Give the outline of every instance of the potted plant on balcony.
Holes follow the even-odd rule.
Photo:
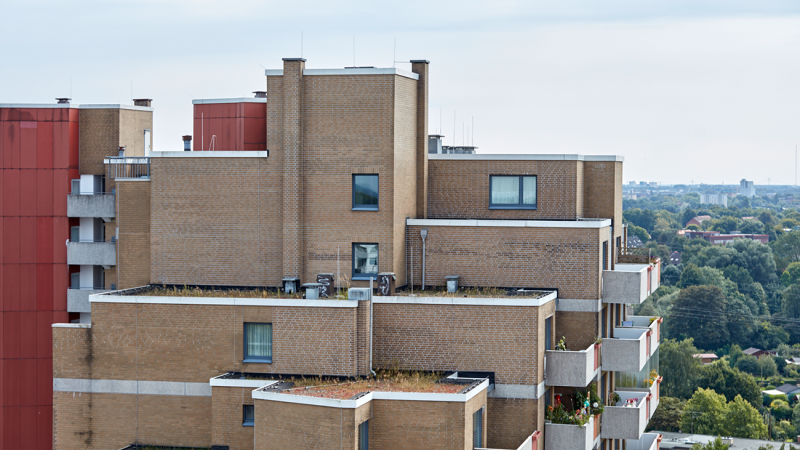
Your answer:
[[[555,350],[560,351],[567,351],[566,343],[566,339],[563,335],[557,344],[556,343]]]
[[[609,396],[608,403],[613,406],[615,406],[619,401],[620,403],[621,398],[618,393],[615,391],[609,394]]]

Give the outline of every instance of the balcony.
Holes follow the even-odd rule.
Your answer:
[[[585,387],[591,383],[598,373],[600,364],[599,349],[598,345],[592,344],[589,348],[579,351],[567,351],[547,350],[545,358],[545,386],[551,386],[576,387]]]
[[[89,193],[87,194],[70,194],[67,198],[67,216],[70,217],[115,218],[115,195],[107,193]]]
[[[72,265],[101,265],[105,267],[116,266],[116,246],[115,242],[91,241],[69,241],[67,244],[67,264]]]
[[[545,450],[592,450],[599,441],[600,435],[600,431],[599,422],[597,417],[592,417],[587,424],[582,426],[561,424],[545,423]]]
[[[654,263],[616,263],[614,270],[603,270],[603,302],[617,304],[640,304],[654,291],[660,286],[660,260],[656,259]]]
[[[106,169],[106,179],[127,178],[140,178],[149,179],[150,175],[150,157],[127,157],[121,156],[119,157],[105,157],[104,162]]]
[[[641,438],[648,423],[650,418],[652,395],[646,391],[616,391],[620,397],[620,401],[613,405],[607,405],[604,410],[602,436],[605,439],[637,439]]]
[[[90,313],[91,309],[89,299],[90,295],[108,292],[108,290],[103,287],[82,287],[80,288],[72,288],[68,289],[67,303],[67,311],[73,313]]]
[[[650,323],[650,317],[638,316],[628,317],[635,320],[626,321],[634,326],[615,327],[613,333],[615,337],[603,339],[603,371],[640,372],[651,356],[655,353],[659,346],[661,318],[657,318]]]
[[[630,439],[626,440],[626,444],[625,448],[628,450],[658,450],[660,446],[660,443],[663,437],[661,434],[653,433],[644,433],[640,439],[634,440]]]

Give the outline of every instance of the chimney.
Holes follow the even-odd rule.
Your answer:
[[[182,137],[184,144],[184,151],[191,151],[191,146],[192,136],[190,135],[184,135],[186,136],[182,136]]]
[[[58,104],[69,104],[71,99],[69,98],[56,98]]]
[[[120,157],[124,157],[125,155],[125,151],[126,147],[122,146],[121,146],[119,147],[118,148],[118,156]]]
[[[151,105],[152,99],[134,99],[133,98],[134,106],[151,107]]]
[[[253,93],[255,94],[255,98],[267,98],[267,92],[265,91],[254,91]]]

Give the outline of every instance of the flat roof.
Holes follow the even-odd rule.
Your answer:
[[[187,151],[183,151],[154,151],[150,153],[150,158],[265,158],[269,156],[269,151]]]
[[[121,109],[139,111],[153,111],[153,107],[149,107],[117,104],[83,104],[59,103],[53,104],[17,103],[0,103],[0,108],[19,108],[32,109],[36,108],[47,109],[59,109],[63,108],[78,109]]]
[[[555,160],[578,161],[597,161],[624,162],[624,157],[620,155],[590,155],[568,154],[484,154],[430,154],[427,159],[434,160],[532,160],[536,161]]]
[[[602,228],[611,226],[611,219],[601,219],[567,220],[563,221],[555,220],[486,220],[464,219],[406,219],[406,225],[431,226],[456,227],[512,227],[535,228]]]
[[[303,69],[303,76],[330,76],[374,75],[397,75],[416,80],[418,80],[419,74],[401,69],[395,68],[344,68],[342,69]],[[283,76],[283,69],[265,69],[265,76]]]
[[[209,104],[244,103],[267,103],[267,98],[243,97],[238,98],[228,98],[206,99],[193,99],[191,104]]]

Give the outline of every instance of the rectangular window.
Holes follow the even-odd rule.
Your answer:
[[[367,420],[359,425],[359,435],[358,450],[369,450],[369,421]]]
[[[376,174],[365,175],[359,174],[353,174],[352,189],[353,194],[352,205],[352,210],[378,210],[379,186],[379,176]]]
[[[246,426],[253,427],[254,425],[254,405],[243,405],[243,419],[242,426]]]
[[[545,343],[546,347],[545,350],[552,350],[552,326],[553,316],[546,318],[545,329]]]
[[[70,242],[80,242],[80,226],[72,226],[70,229]]]
[[[73,289],[80,289],[80,273],[78,272],[74,272],[76,273],[71,273],[71,284],[70,288]]]
[[[483,408],[481,408],[473,414],[473,448],[483,448],[482,432],[483,412]]]
[[[603,259],[602,268],[604,270],[608,270],[608,256],[609,250],[608,245],[608,241],[604,241],[606,242],[603,242],[603,250],[602,255]]]
[[[272,331],[271,324],[261,323],[245,323],[244,342],[244,362],[265,363],[272,363]]]
[[[377,280],[378,268],[378,244],[372,244],[354,243],[352,247],[353,272],[352,279],[367,279],[371,277]]]
[[[490,177],[490,209],[537,209],[537,176],[506,176],[494,175]]]

